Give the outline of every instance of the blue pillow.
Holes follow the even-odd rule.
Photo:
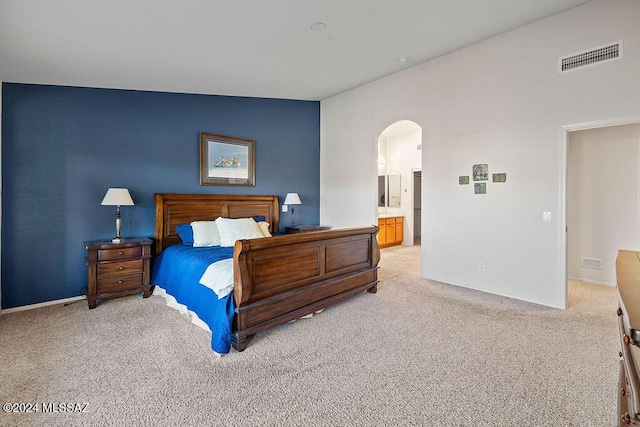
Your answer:
[[[193,245],[194,240],[192,227],[191,227],[190,223],[184,223],[176,226],[175,230],[178,235],[182,241],[186,245]]]
[[[258,222],[262,222],[267,220],[266,219],[265,216],[253,216],[254,221]]]

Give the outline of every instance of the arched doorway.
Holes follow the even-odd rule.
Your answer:
[[[378,217],[403,217],[402,238],[396,239],[404,245],[420,244],[421,228],[421,181],[422,159],[422,128],[415,122],[408,120],[401,120],[392,124],[382,131],[377,140],[378,146]]]

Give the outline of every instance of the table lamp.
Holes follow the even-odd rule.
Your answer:
[[[302,204],[300,199],[297,193],[287,193],[287,194],[283,203],[285,205],[286,205],[290,206],[291,216],[291,227],[295,227],[294,216],[294,205],[300,205]]]
[[[127,188],[109,188],[100,205],[111,206],[116,206],[116,237],[111,242],[119,243],[125,240],[121,236],[121,219],[120,206],[132,206],[134,203]]]

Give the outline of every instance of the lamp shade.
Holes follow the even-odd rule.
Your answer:
[[[129,192],[127,188],[109,188],[102,201],[100,205],[117,206],[129,206],[134,205],[134,203]]]
[[[283,203],[285,205],[300,205],[302,204],[300,199],[297,193],[287,193],[287,194]]]

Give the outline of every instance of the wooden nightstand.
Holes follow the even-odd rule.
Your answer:
[[[143,298],[150,297],[150,265],[152,240],[145,238],[128,238],[120,243],[113,243],[109,241],[91,241],[85,242],[87,254],[86,263],[88,267],[88,284],[87,297],[89,308],[95,308],[97,300],[113,298],[143,292]]]
[[[290,234],[310,232],[319,231],[329,230],[331,228],[327,226],[313,225],[297,225],[299,226],[287,227],[285,229],[286,234]]]

